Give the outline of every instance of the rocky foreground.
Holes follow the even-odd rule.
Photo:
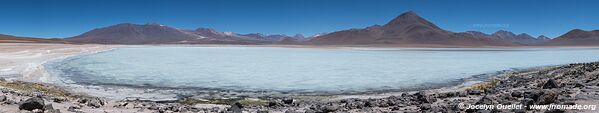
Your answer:
[[[304,99],[292,97],[282,99],[278,98],[269,98],[258,100],[245,99],[232,101],[223,101],[219,104],[205,104],[208,102],[189,99],[183,99],[179,101],[158,102],[139,100],[109,100],[100,98],[67,93],[44,84],[0,80],[0,108],[0,112],[12,113],[21,112],[56,113],[67,112],[86,113],[121,112],[125,113],[140,112],[235,112],[256,112],[261,113],[274,112],[297,113],[346,112],[599,112],[595,110],[553,109],[544,109],[532,108],[533,105],[595,105],[599,105],[599,62],[593,62],[551,67],[506,73],[491,79],[487,82],[456,90],[447,90],[441,91],[435,90],[399,93],[398,95],[382,98],[360,99],[355,98],[333,99]],[[489,108],[465,109],[471,105],[500,105],[514,105],[506,109]]]

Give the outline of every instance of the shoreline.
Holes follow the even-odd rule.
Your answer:
[[[338,105],[340,101],[355,100],[367,100],[378,99],[382,100],[401,95],[421,95],[420,92],[425,92],[435,94],[441,94],[449,92],[462,92],[468,89],[489,82],[479,82],[477,83],[461,84],[447,88],[442,87],[433,89],[396,92],[392,92],[385,94],[377,94],[353,95],[313,96],[294,96],[270,98],[243,98],[224,100],[220,100],[216,99],[212,100],[204,100],[196,98],[190,98],[188,97],[173,101],[148,101],[136,99],[113,100],[102,97],[89,97],[84,94],[73,94],[76,95],[80,95],[84,98],[67,99],[70,103],[57,103],[51,102],[54,105],[59,107],[53,107],[64,111],[74,106],[78,106],[80,111],[92,112],[96,112],[100,110],[109,111],[143,111],[144,109],[152,111],[160,111],[160,109],[153,109],[152,106],[172,106],[169,104],[179,104],[173,106],[186,108],[190,109],[195,107],[202,111],[210,111],[210,109],[214,109],[214,106],[218,107],[217,111],[231,110],[235,111],[234,107],[240,107],[234,103],[245,102],[242,106],[248,107],[242,110],[252,112],[267,110],[270,111],[302,111],[306,112],[311,110],[316,111],[326,109],[327,106],[331,104],[330,101]],[[19,90],[12,89],[4,87],[6,88],[1,88],[3,95],[9,95],[12,101],[20,100],[23,101],[28,98],[37,97],[34,95],[39,95],[39,92],[19,93]],[[75,102],[84,99],[92,99],[103,100],[99,103],[106,103],[98,108],[88,108],[90,105],[80,105],[82,102]],[[518,71],[510,71],[505,73],[522,73],[528,71],[536,71],[556,68],[557,67],[563,67],[568,65],[560,65],[558,66],[549,66],[535,67]],[[12,79],[7,82],[25,80],[24,84],[40,84],[35,81],[28,81],[28,79]],[[88,53],[85,52],[73,53],[61,57],[64,58],[85,54],[94,54],[87,51]],[[139,107],[124,105],[121,105],[124,103],[132,103],[136,105],[141,104],[153,104],[145,107]],[[493,81],[496,77],[501,78],[509,75],[492,75],[488,80]],[[47,60],[38,66],[42,66],[43,71],[43,63],[61,58],[54,57]],[[287,105],[285,100],[289,100],[298,105]],[[19,51],[10,53],[19,54],[30,52],[31,51]],[[50,84],[41,83],[42,86],[55,87]],[[48,100],[54,100],[57,97],[47,96]],[[110,46],[114,48],[102,50],[103,51],[107,51],[121,46]],[[194,105],[189,105],[181,104],[186,102],[195,103]],[[14,108],[16,103],[11,103],[8,108]],[[0,112],[18,112],[18,108],[17,111],[4,111],[0,110]],[[368,111],[353,111],[356,112],[370,112]],[[394,108],[388,108],[392,112]],[[78,110],[67,110],[73,112]],[[0,57],[6,53],[1,53]],[[102,47],[107,45],[98,45]],[[3,72],[8,69],[2,69]],[[6,103],[0,106],[8,105]],[[355,109],[346,109],[350,111]],[[125,46],[128,47],[136,47],[134,46]],[[468,90],[466,93],[471,94]],[[101,52],[102,51],[97,51],[94,53]],[[413,98],[409,96],[405,98]],[[169,110],[174,112],[174,109]],[[39,67],[33,69],[40,69]],[[89,104],[85,102],[82,104]],[[415,110],[421,109],[420,107]]]
[[[284,45],[274,44],[254,45],[232,44],[142,44],[140,45],[124,45],[126,46],[133,47],[154,46],[159,47],[163,46],[170,47],[270,47],[293,48],[310,48],[333,49],[356,48],[385,48],[408,49],[440,49],[444,48],[451,49],[472,48],[487,49],[504,49],[539,48],[599,48],[599,46],[425,46],[427,45],[419,46],[414,46],[410,45],[402,46],[380,45]]]
[[[76,56],[84,54],[91,54],[99,52],[106,51],[116,48],[121,46],[94,45],[81,45],[59,44],[44,44],[10,43],[0,43],[0,47],[2,50],[0,54],[0,63],[5,63],[5,65],[0,65],[1,70],[0,75],[17,75],[16,78],[9,78],[3,77],[6,79],[14,79],[26,81],[35,81],[40,82],[42,78],[47,78],[48,74],[44,68],[44,64],[50,61]]]
[[[111,100],[106,98],[81,95],[79,98],[65,99],[68,102],[55,103],[57,97],[41,94],[45,98],[55,106],[60,106],[52,108],[61,108],[67,109],[72,112],[79,111],[91,112],[106,111],[154,112],[167,111],[182,112],[181,109],[185,109],[191,111],[217,112],[241,110],[247,112],[269,111],[276,112],[284,112],[288,111],[303,112],[321,112],[331,110],[338,112],[384,112],[397,111],[401,112],[428,111],[432,112],[447,111],[463,111],[463,109],[449,108],[433,105],[442,105],[447,106],[455,102],[471,104],[479,103],[490,95],[500,94],[492,99],[501,99],[504,93],[508,96],[515,96],[515,93],[510,91],[522,90],[525,92],[535,91],[546,92],[556,92],[552,90],[568,90],[566,89],[558,89],[548,90],[543,88],[539,89],[523,89],[519,88],[503,89],[509,93],[492,89],[497,88],[507,88],[495,81],[502,81],[503,83],[518,82],[519,79],[512,79],[512,77],[523,76],[528,76],[540,80],[534,81],[525,81],[538,84],[547,84],[544,79],[552,79],[538,75],[533,75],[537,73],[544,73],[561,72],[554,76],[564,76],[559,74],[569,73],[560,70],[569,70],[572,68],[580,68],[580,66],[591,65],[592,70],[589,71],[594,74],[599,74],[599,62],[593,62],[591,63],[584,63],[555,66],[541,67],[515,71],[510,71],[500,75],[495,76],[488,81],[476,83],[468,85],[455,86],[448,88],[433,89],[425,90],[402,92],[394,92],[389,94],[349,96],[345,95],[329,96],[293,96],[277,98],[247,98],[216,100],[197,100],[193,98],[186,98],[176,101],[155,101],[139,100],[134,98],[121,100]],[[27,98],[33,98],[40,94],[35,92],[24,92],[4,87],[0,89],[7,97],[12,98],[16,95],[22,101]],[[577,97],[574,101],[570,100],[564,102],[578,102],[582,104],[588,104],[597,105],[599,102],[599,95],[594,98],[581,98]],[[93,104],[85,103],[80,100],[98,99],[104,105],[97,107]],[[399,99],[401,104],[391,106],[382,103],[388,103],[392,99]],[[13,106],[8,108],[16,108],[16,103],[4,102],[1,106]],[[599,87],[595,86],[586,86],[595,89],[591,95],[599,94]],[[578,88],[582,86],[570,86],[566,83],[560,83],[559,87],[574,87]],[[525,84],[534,87],[546,86],[544,85]],[[547,110],[531,110],[536,112],[549,111]],[[592,111],[582,111],[574,110],[577,112],[594,112]],[[379,104],[381,105],[368,105],[364,103]],[[526,96],[510,98],[527,98]],[[21,84],[37,84],[25,82]],[[554,79],[557,81],[565,81],[561,79]],[[508,86],[511,87],[523,87],[521,86]],[[516,112],[513,110],[507,110],[510,112]],[[488,84],[493,82],[493,86]],[[551,102],[561,102],[555,100]],[[46,87],[53,87],[49,85]]]
[[[408,87],[400,89],[387,89],[373,90],[359,91],[337,92],[318,91],[316,92],[293,92],[271,91],[266,90],[252,91],[243,91],[223,89],[209,89],[190,87],[185,87],[181,88],[173,87],[147,86],[124,85],[114,84],[74,84],[62,82],[62,86],[68,87],[78,93],[91,93],[95,96],[119,100],[127,98],[136,98],[151,101],[176,101],[181,95],[204,99],[208,98],[212,99],[245,97],[254,98],[275,97],[279,98],[293,96],[318,96],[322,97],[335,96],[377,95],[386,95],[399,93],[435,89],[442,89],[450,87],[454,87],[460,85],[464,85],[464,82],[470,82],[470,84],[483,82],[479,80],[484,80],[501,74],[510,71],[521,70],[526,68],[511,69],[508,69],[492,72],[480,74],[472,75],[470,77],[451,80],[441,83],[429,83],[430,85],[419,87]],[[221,95],[214,96],[212,95],[196,97],[206,92],[216,92]],[[156,47],[152,45],[148,45],[144,46],[126,46],[131,48],[140,47]],[[168,45],[164,47],[190,47],[188,46],[178,46]],[[132,94],[133,95],[145,95],[135,97],[127,96]],[[206,47],[204,46],[190,46],[193,47]],[[118,95],[112,95],[117,93],[121,93]],[[545,66],[537,66],[541,68]],[[223,47],[221,46],[213,46],[216,47]]]

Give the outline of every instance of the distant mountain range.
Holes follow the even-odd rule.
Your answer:
[[[550,40],[552,40],[551,39],[543,35],[539,36],[540,37],[535,38],[525,33],[522,33],[517,35],[511,32],[503,30],[500,30],[490,35],[481,32],[475,31],[467,31],[464,33],[468,33],[476,36],[479,37],[494,38],[492,39],[504,40],[520,44],[527,45],[534,45],[541,44]]]
[[[459,33],[444,30],[423,18],[419,16],[413,11],[409,11],[400,15],[383,26],[377,25],[372,26],[362,29],[352,29],[339,31],[320,36],[315,37],[307,43],[319,45],[367,45],[372,44],[381,45],[404,46],[584,46],[599,45],[599,30],[589,31],[585,31],[576,29],[554,39],[551,39],[543,35],[535,38],[525,33],[522,33],[517,35],[511,32],[502,30],[496,32],[492,34],[487,34],[477,31],[457,32]]]
[[[299,41],[308,40],[301,35],[292,36],[280,35],[266,35],[255,33],[257,34],[238,34],[231,32],[221,32],[208,28],[199,28],[195,30],[187,30],[176,28],[174,28],[154,23],[141,25],[126,23],[92,30],[75,37],[66,38],[66,40],[81,43],[90,43],[113,44],[271,44],[280,42],[288,38]]]
[[[6,35],[0,35],[0,43],[3,40],[14,40],[19,39],[33,42],[74,43],[124,44],[287,44],[318,45],[354,45],[409,46],[472,46],[476,47],[485,46],[586,46],[599,45],[599,30],[587,31],[576,29],[554,39],[551,39],[545,36],[533,37],[525,33],[515,34],[511,32],[502,30],[496,32],[492,34],[487,34],[477,31],[455,32],[448,31],[441,28],[419,16],[413,10],[400,15],[387,23],[383,25],[375,25],[361,29],[351,29],[338,31],[330,33],[323,33],[308,37],[305,37],[300,34],[292,36],[282,35],[267,35],[258,33],[242,34],[231,32],[222,32],[208,28],[200,28],[193,30],[189,30],[170,27],[154,23],[140,25],[136,24],[125,23],[96,29],[89,31],[77,36],[60,39],[41,39],[22,37],[17,37]]]
[[[519,44],[509,41],[485,37],[468,33],[456,33],[444,30],[430,22],[419,16],[414,12],[410,11],[400,15],[383,26],[377,25],[371,26],[364,29],[356,29],[344,30],[316,37],[309,41],[309,43],[319,45],[365,45],[369,44],[392,45],[435,45],[466,46],[518,46]]]

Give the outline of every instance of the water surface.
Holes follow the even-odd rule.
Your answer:
[[[540,48],[490,49],[470,48],[400,49],[378,48],[328,49],[306,48],[252,47],[167,47],[152,46],[148,47],[123,48],[101,53],[74,57],[46,65],[51,74],[57,77],[59,81],[72,84],[104,86],[151,87],[182,89],[246,91],[252,92],[261,91],[268,91],[294,93],[317,92],[337,93],[352,92],[361,92],[408,89],[453,82],[479,74],[511,69],[582,62],[599,61],[599,49],[587,48]]]

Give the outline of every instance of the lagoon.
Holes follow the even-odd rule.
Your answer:
[[[503,70],[519,69],[540,66],[546,66],[582,62],[599,61],[599,49],[593,48],[348,48],[301,48],[267,47],[213,46],[198,46],[192,47],[170,46],[144,46],[136,47],[121,48],[101,53],[77,56],[46,64],[46,68],[57,81],[71,84],[101,86],[150,87],[174,89],[221,90],[244,92],[262,92],[309,93],[319,92],[330,93],[356,93],[378,91],[391,91],[424,88],[443,86],[468,79],[480,74],[493,73]]]

